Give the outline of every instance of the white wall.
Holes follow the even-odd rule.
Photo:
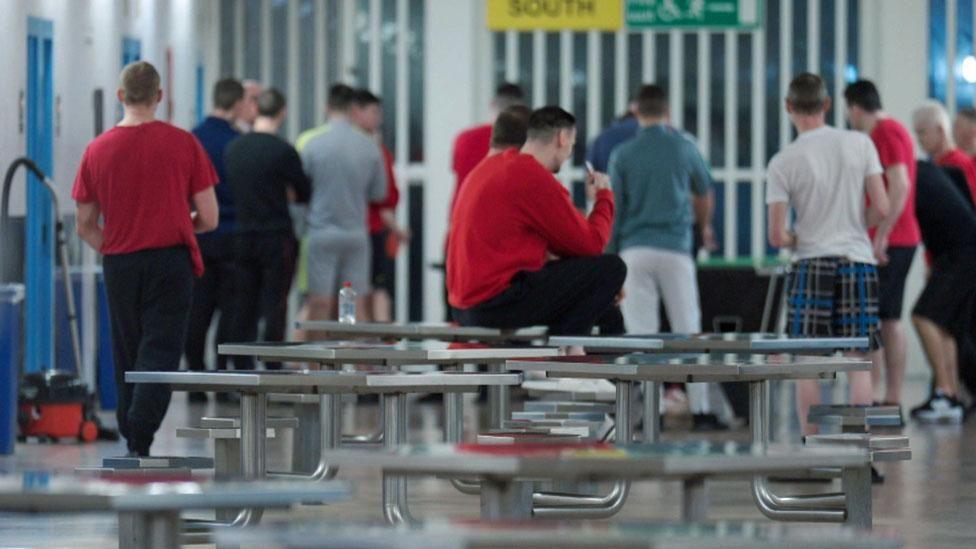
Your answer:
[[[197,32],[198,12],[210,10],[209,3],[189,0],[5,0],[0,16],[0,51],[4,52],[3,84],[0,89],[0,166],[4,169],[16,157],[26,153],[25,137],[18,130],[18,95],[26,86],[26,32],[28,15],[52,20],[54,28],[54,94],[60,101],[60,114],[56,113],[53,157],[54,175],[64,211],[71,212],[70,188],[81,154],[93,135],[92,91],[100,86],[105,92],[105,126],[110,127],[116,116],[116,101],[114,97],[121,60],[121,42],[123,35],[142,39],[143,58],[154,63],[165,78],[165,48],[173,48],[174,123],[188,129],[195,121],[195,69],[198,58],[206,60],[205,53],[214,47],[216,32],[203,33]],[[12,192],[12,215],[24,215],[24,186],[20,183]]]
[[[480,95],[475,89],[482,76],[481,66],[484,26],[484,6],[482,2],[459,2],[455,0],[428,0],[426,8],[425,113],[426,128],[425,143],[425,161],[427,168],[424,211],[425,221],[425,265],[443,259],[443,248],[451,197],[455,187],[455,177],[451,169],[451,157],[453,140],[457,133],[477,122],[477,113],[482,110],[474,99]],[[443,276],[428,269],[424,282],[425,315],[427,320],[441,320],[444,314],[442,295]]]
[[[875,82],[879,89],[885,110],[909,129],[911,112],[927,97],[928,39],[928,2],[917,0],[861,0],[860,48],[862,59],[862,76]],[[903,322],[909,335],[908,376],[927,377],[929,370],[916,334],[910,323],[910,312],[924,285],[924,264],[922,254],[918,252],[906,286],[903,316]],[[920,154],[921,149],[916,145],[916,153]]]

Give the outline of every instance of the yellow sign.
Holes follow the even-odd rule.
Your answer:
[[[535,30],[617,30],[622,28],[623,22],[622,0],[487,0],[487,18],[488,28],[495,31],[510,30],[530,31]]]

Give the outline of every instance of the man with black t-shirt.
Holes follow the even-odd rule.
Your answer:
[[[299,155],[291,145],[276,135],[286,116],[286,102],[282,94],[274,88],[264,91],[258,98],[259,115],[254,123],[253,132],[239,138],[228,147],[225,156],[228,182],[232,190],[237,213],[237,235],[235,250],[239,280],[234,319],[236,341],[250,341],[256,338],[258,319],[265,320],[264,341],[282,341],[285,334],[288,296],[295,270],[298,248],[288,207],[289,195],[299,202],[308,202],[311,192],[309,180],[303,170]],[[267,363],[269,369],[279,369],[279,363]]]
[[[933,391],[928,400],[911,411],[912,417],[924,422],[961,422],[964,415],[964,409],[958,398],[958,337],[972,334],[974,305],[976,301],[976,232],[976,216],[958,188],[943,170],[929,162],[918,162],[916,210],[924,244],[931,257],[931,271],[925,287],[913,310],[913,322],[920,338],[934,377]]]

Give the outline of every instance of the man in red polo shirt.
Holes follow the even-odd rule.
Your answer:
[[[913,125],[921,147],[938,166],[949,167],[960,170],[964,175],[968,185],[972,199],[976,204],[976,164],[961,150],[957,148],[952,136],[951,124],[948,113],[942,104],[934,100],[927,100],[913,112]]]
[[[218,178],[204,150],[192,134],[155,119],[155,112],[162,98],[159,74],[152,65],[142,60],[123,68],[118,98],[124,104],[125,116],[117,126],[90,142],[81,161],[71,194],[77,203],[77,230],[80,237],[103,256],[103,267],[112,328],[113,355],[119,396],[117,413],[119,430],[127,442],[129,456],[146,456],[168,407],[171,392],[165,385],[124,383],[126,371],[174,371],[179,368],[191,304],[194,277],[203,274],[203,263],[194,232],[212,231],[218,224],[218,208],[213,187]]]
[[[536,325],[547,325],[553,335],[588,335],[599,318],[611,310],[624,281],[627,269],[618,256],[601,255],[610,237],[615,204],[607,175],[595,173],[588,177],[587,186],[595,203],[589,217],[583,217],[574,206],[568,192],[553,175],[572,154],[576,138],[575,117],[558,107],[543,107],[530,115],[526,142],[521,151],[509,149],[485,159],[469,176],[458,198],[452,217],[447,269],[449,298],[456,320],[463,325],[508,328]]]
[[[884,350],[879,365],[873,372],[873,386],[879,388],[882,368],[885,374],[886,388],[883,404],[899,406],[906,365],[907,337],[901,321],[905,284],[920,238],[920,231],[915,213],[916,164],[913,140],[906,129],[883,111],[879,93],[875,85],[866,79],[850,84],[844,91],[847,107],[847,116],[853,128],[870,136],[876,148],[884,171],[883,175],[890,202],[890,213],[883,223],[885,230],[880,234],[888,234],[887,242],[878,238],[876,229],[869,231],[879,263],[879,313]]]

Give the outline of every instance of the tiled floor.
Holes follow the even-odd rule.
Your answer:
[[[874,490],[875,526],[900,532],[909,548],[976,547],[976,422],[960,426],[921,426],[912,424],[907,427],[913,453],[912,462],[883,465],[888,481]],[[115,517],[107,515],[60,516],[0,514],[0,547],[112,547],[115,542]],[[42,468],[70,470],[77,466],[98,464],[103,456],[118,455],[123,446],[112,443],[83,444],[19,444],[15,456],[0,458],[0,470],[11,471]],[[380,478],[366,470],[341,470],[340,478],[354,481],[357,494],[348,502],[327,506],[306,506],[287,512],[280,511],[267,514],[271,520],[313,520],[321,518],[372,521],[380,520]],[[460,494],[445,481],[433,479],[411,480],[411,511],[419,518],[436,516],[477,517],[479,509],[478,498]],[[677,520],[680,501],[677,483],[646,482],[637,484],[625,508],[614,520]],[[175,439],[175,427],[193,423],[200,415],[213,415],[215,405],[189,406],[183,394],[176,395],[152,452],[158,455],[208,455],[211,451],[204,442]],[[718,519],[765,520],[755,508],[746,482],[711,482],[711,518]],[[440,405],[419,403],[412,406],[411,437],[417,441],[437,441],[440,437]],[[376,407],[364,405],[347,410],[345,432],[364,431],[375,424]],[[287,461],[288,436],[272,445],[271,464],[283,466]],[[909,383],[907,404],[919,402],[926,386],[922,381]],[[824,486],[778,486],[780,492],[822,491]],[[467,405],[466,432],[474,432],[475,406]],[[665,432],[665,439],[686,438],[690,435],[673,430]],[[746,440],[746,431],[732,434]]]

